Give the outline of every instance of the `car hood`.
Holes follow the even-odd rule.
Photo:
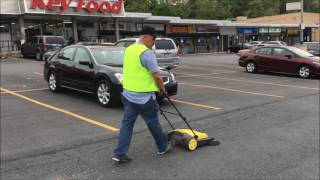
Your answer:
[[[114,73],[123,73],[123,67],[121,66],[122,67],[118,66],[111,66],[103,65],[100,67],[106,68],[110,70],[114,71]],[[163,76],[170,76],[170,72],[164,68],[161,68],[160,66],[160,74]]]

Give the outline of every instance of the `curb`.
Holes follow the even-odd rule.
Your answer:
[[[20,52],[1,52],[0,55],[1,58],[5,58],[12,57],[21,58],[22,56]]]

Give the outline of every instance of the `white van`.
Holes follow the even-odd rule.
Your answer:
[[[154,50],[158,61],[159,66],[166,67],[164,68],[170,69],[174,68],[178,66],[180,62],[180,59],[178,49],[176,45],[172,39],[168,38],[156,38],[156,40],[155,44],[152,49]],[[127,39],[122,39],[115,43],[115,46],[126,47],[127,47],[139,41],[139,38],[125,38]]]

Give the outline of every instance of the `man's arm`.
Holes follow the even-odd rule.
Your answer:
[[[160,92],[162,95],[166,95],[167,94],[166,91],[163,80],[159,71],[157,72],[155,72],[152,74],[156,84],[160,90]]]

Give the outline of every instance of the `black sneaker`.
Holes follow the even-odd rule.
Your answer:
[[[171,151],[171,145],[172,144],[168,143],[166,149],[163,151],[159,151],[158,150],[157,155],[161,156],[166,154]]]
[[[132,159],[126,155],[118,156],[114,155],[112,158],[112,160],[114,160],[116,162],[121,163],[125,163],[131,161]]]

